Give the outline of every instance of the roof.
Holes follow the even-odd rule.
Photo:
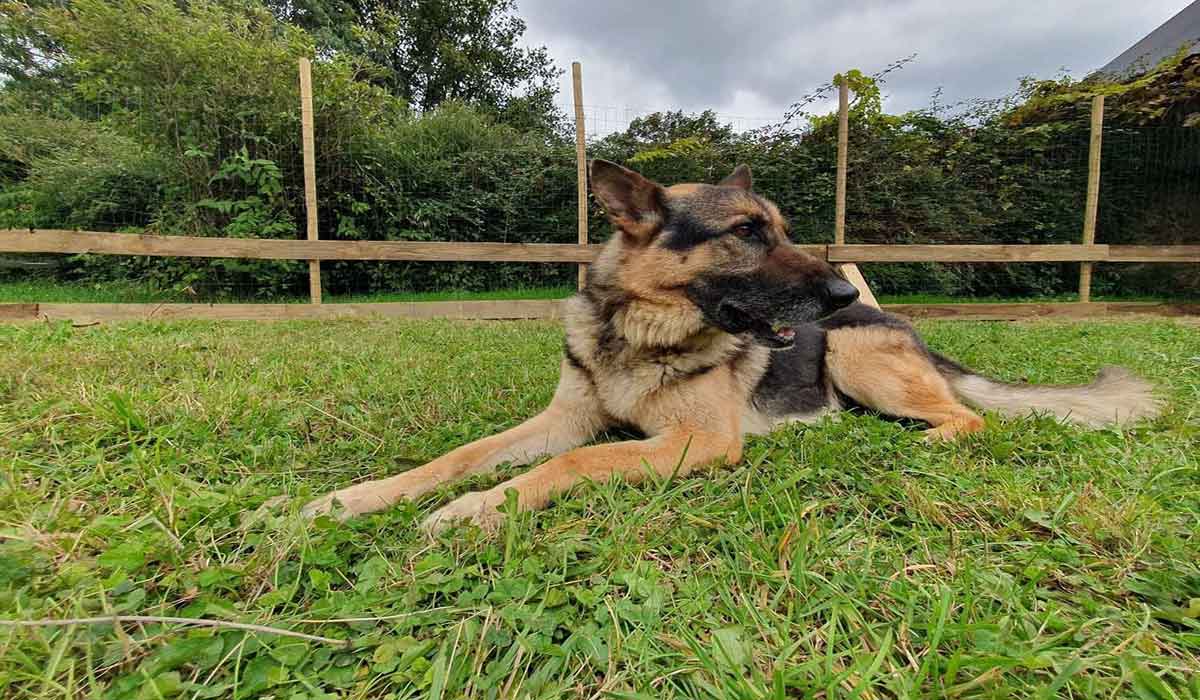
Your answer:
[[[1096,72],[1115,78],[1127,78],[1143,73],[1152,68],[1160,61],[1174,54],[1186,45],[1192,53],[1200,53],[1200,0],[1195,0],[1166,22]]]

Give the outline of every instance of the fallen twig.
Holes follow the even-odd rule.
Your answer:
[[[315,410],[323,414],[333,420],[349,428],[374,441],[380,446],[385,443],[382,439],[363,429],[307,401],[302,401],[300,402]]]
[[[299,619],[289,620],[292,624],[318,624],[387,621],[442,611],[466,612],[468,608],[455,608],[451,606],[440,606],[434,608],[380,616],[370,616],[362,617]]]

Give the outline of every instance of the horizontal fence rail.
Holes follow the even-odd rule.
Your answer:
[[[226,238],[38,229],[0,229],[0,253],[43,253],[294,260],[338,260],[486,262],[589,263],[598,255],[601,245],[534,243],[291,240]],[[798,245],[806,253],[836,263],[903,262],[1118,262],[1122,263],[1163,262],[1200,263],[1200,245],[1157,246],[1092,244],[991,244],[969,245],[947,244],[863,244],[829,245]]]
[[[231,258],[285,260],[429,261],[578,263],[593,261],[599,247],[575,244],[541,244],[470,242],[357,241],[250,239],[113,233],[40,229],[24,230],[0,229],[0,252],[94,254],[175,257]]]
[[[1200,262],[1200,245],[1154,246],[1133,245],[1083,244],[850,244],[828,246],[827,259],[834,263],[899,262],[945,262],[968,263],[1003,262],[1118,262],[1131,263]]]
[[[561,317],[561,300],[481,300],[476,301],[335,303],[313,304],[259,303],[72,303],[0,304],[0,320],[17,321],[70,321],[83,324],[139,320],[213,320],[258,321],[362,319],[381,318],[494,320],[557,319]]]
[[[526,319],[557,320],[562,317],[562,300],[482,300],[478,301],[335,303],[316,304],[176,303],[0,303],[0,321],[68,321],[84,325],[124,321],[207,320],[218,321],[265,321],[405,318],[410,319],[515,320]],[[1200,314],[1200,304],[1144,302],[1087,302],[1083,303],[971,303],[882,305],[884,310],[913,319],[1014,321],[1021,320],[1076,320],[1127,316],[1194,317]]]
[[[1054,244],[973,244],[969,245],[911,244],[891,245],[877,244],[828,245],[828,261],[837,263],[894,262],[1062,262],[1103,261],[1108,259],[1110,245]]]
[[[202,319],[253,320],[379,317],[485,319],[560,318],[561,303],[553,300],[433,302],[383,302],[322,304],[321,264],[325,261],[366,261],[578,264],[580,287],[584,284],[584,268],[595,260],[603,246],[588,243],[587,135],[582,106],[582,66],[572,65],[575,112],[575,243],[448,242],[452,229],[444,225],[431,234],[442,241],[321,240],[320,221],[340,222],[336,211],[322,219],[317,199],[318,152],[315,141],[312,69],[309,59],[299,60],[299,117],[304,190],[304,238],[294,239],[116,233],[111,229],[155,219],[150,215],[81,225],[109,231],[50,229],[0,229],[0,253],[308,261],[310,304],[204,303],[101,304],[18,303],[0,305],[0,320],[71,320],[87,323],[134,319]],[[1200,305],[1184,303],[1097,303],[1091,301],[1092,273],[1096,263],[1200,263],[1200,245],[1121,245],[1096,243],[1102,181],[1104,102],[1099,96],[1092,101],[1085,192],[1081,191],[1082,225],[1077,244],[847,244],[848,173],[851,166],[850,87],[844,75],[833,78],[839,94],[836,171],[831,244],[800,244],[802,250],[833,265],[861,292],[864,303],[873,303],[873,296],[858,263],[1076,263],[1080,268],[1079,303],[989,303],[890,305],[883,308],[913,318],[978,319],[1088,318],[1129,314],[1192,316],[1200,314]],[[0,267],[15,269],[71,267],[72,260],[0,260]],[[339,178],[327,179],[322,185],[326,203],[343,196],[359,204],[359,190],[338,191]],[[1162,240],[1194,240],[1194,216],[1179,221]],[[1029,162],[1057,177],[1075,172],[1076,164],[1043,159]],[[261,157],[286,160],[293,177],[297,160],[291,146],[266,150]],[[929,239],[970,240],[971,229],[930,231]],[[477,231],[478,237],[524,237],[521,224],[504,221],[503,236]],[[344,168],[345,145],[335,139],[325,142],[337,151],[322,153]],[[1033,225],[1024,222],[1004,231],[1005,241],[1033,232]],[[330,276],[340,280],[350,265],[331,265]],[[538,228],[530,237],[543,239],[554,229]],[[381,227],[368,223],[354,230],[376,231]],[[1057,226],[1055,237],[1063,241],[1063,227]],[[300,202],[295,202],[290,213],[298,214]],[[406,190],[398,180],[389,185]],[[1110,185],[1120,194],[1120,181]],[[287,196],[298,196],[294,186]],[[1159,168],[1166,162],[1156,156]]]

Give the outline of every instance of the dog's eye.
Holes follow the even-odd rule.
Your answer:
[[[739,225],[734,228],[734,233],[738,236],[744,238],[754,238],[757,234],[757,228],[751,223],[745,223]]]

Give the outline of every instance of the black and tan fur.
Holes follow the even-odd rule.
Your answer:
[[[929,438],[947,439],[983,428],[983,419],[965,404],[1013,415],[1040,411],[1091,427],[1153,416],[1160,406],[1146,383],[1121,369],[1107,369],[1090,385],[1054,387],[1003,384],[982,377],[930,351],[905,321],[856,302],[857,291],[828,266],[788,243],[788,225],[773,204],[752,191],[749,169],[741,166],[719,185],[689,184],[663,187],[611,162],[595,161],[591,168],[593,190],[617,230],[589,271],[586,288],[565,303],[566,336],[559,387],[543,413],[505,432],[465,445],[417,469],[331,493],[305,506],[310,515],[329,511],[339,502],[343,517],[383,509],[403,499],[414,499],[446,482],[493,469],[501,463],[528,463],[547,455],[550,460],[494,488],[460,497],[431,515],[425,527],[436,531],[456,520],[470,520],[488,529],[499,523],[506,490],[516,489],[521,509],[537,509],[582,480],[605,480],[616,474],[636,482],[649,466],[660,475],[685,474],[702,464],[740,461],[744,434],[764,433],[788,421],[808,421],[851,404],[930,423]],[[646,439],[580,447],[613,425],[640,430]]]

